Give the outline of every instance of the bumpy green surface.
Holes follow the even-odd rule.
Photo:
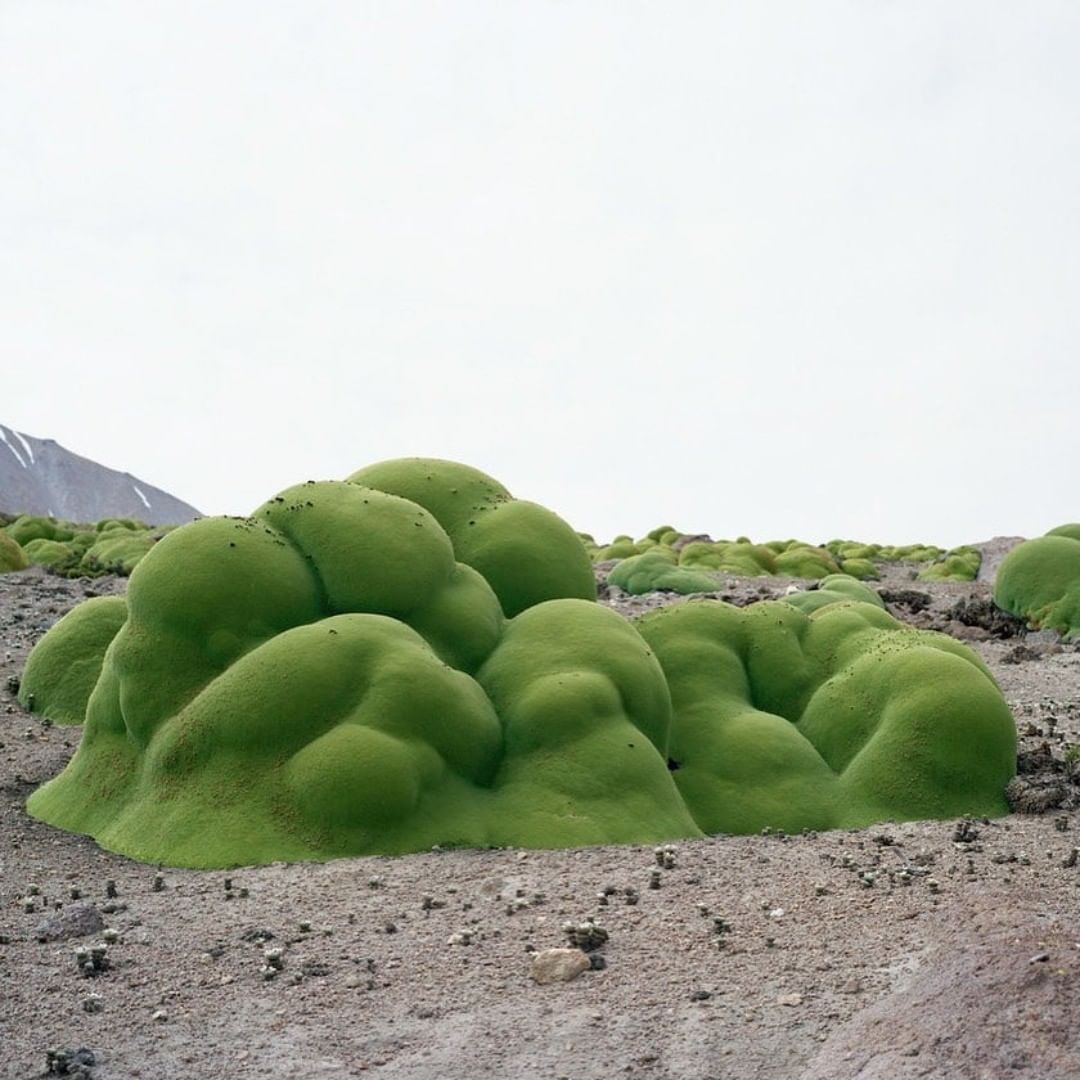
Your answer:
[[[668,548],[659,548],[620,561],[608,574],[608,583],[616,586],[633,595],[640,595],[655,591],[668,591],[683,594],[689,594],[716,591],[721,585],[720,577],[706,571],[678,565],[674,554]]]
[[[0,574],[23,569],[28,565],[28,559],[22,547],[4,532],[0,530]]]
[[[875,590],[844,574],[837,574],[822,579],[817,589],[793,593],[784,597],[784,602],[791,604],[807,615],[833,603],[855,601],[869,604],[884,610],[884,603]]]
[[[105,652],[127,619],[127,605],[123,597],[109,596],[92,598],[74,608],[50,630],[48,647],[33,650],[23,672],[19,696],[24,705],[32,703],[33,710],[60,724],[83,724],[88,699],[99,678]]]
[[[880,576],[876,566],[870,558],[853,557],[840,560],[840,569],[846,575],[861,580],[874,579]]]
[[[378,489],[352,481],[303,484],[283,492],[246,519],[208,518],[170,532],[142,560],[132,574],[126,601],[91,602],[76,609],[44,637],[31,655],[20,696],[65,723],[86,716],[82,743],[64,772],[30,796],[31,814],[143,861],[197,866],[422,850],[436,844],[550,847],[608,842],[644,842],[721,831],[854,825],[884,818],[1004,812],[1003,789],[1014,759],[1012,719],[987,672],[963,646],[939,636],[902,629],[882,609],[845,599],[864,587],[849,579],[821,583],[837,599],[809,617],[785,601],[740,610],[714,601],[693,602],[633,624],[587,598],[568,528],[538,506],[514,504],[491,479],[460,466],[410,460],[361,471]],[[571,568],[549,558],[570,536]]]
[[[775,561],[775,573],[779,575],[813,579],[821,579],[838,572],[840,568],[824,549],[816,548],[806,545],[795,544],[777,554]]]
[[[22,515],[5,528],[8,535],[18,543],[24,546],[32,540],[43,539],[61,541],[71,540],[73,534],[73,530],[51,518],[32,515]]]
[[[576,534],[561,518],[538,504],[514,499],[502,485],[484,473],[465,465],[436,459],[406,458],[374,464],[351,475],[349,481],[410,500],[429,511],[450,537],[456,558],[477,570],[491,584],[508,618],[544,600],[565,597],[596,599],[595,581],[589,556]]]
[[[715,601],[690,601],[642,617],[637,625],[663,667],[673,694],[674,718],[668,753],[680,764],[675,780],[702,831],[743,833],[769,827],[790,830],[861,826],[878,820],[1007,813],[1004,789],[1015,768],[1015,730],[1009,711],[986,668],[971,651],[946,636],[905,628],[880,608],[864,603],[834,603],[807,617],[787,602],[763,602],[741,610]]]
[[[71,544],[59,541],[43,538],[37,538],[27,542],[23,549],[30,564],[52,568],[59,566],[71,560],[73,553]]]
[[[148,551],[172,527],[164,527],[152,530],[141,522],[130,519],[105,519],[89,526],[37,516],[23,515],[7,526],[0,536],[6,535],[20,544],[29,563],[46,567],[53,573],[66,577],[95,576],[105,573],[129,574]]]
[[[113,569],[122,574],[129,575],[157,541],[157,536],[148,531],[140,531],[134,532],[122,527],[100,532],[95,542],[88,547],[83,556],[83,565],[89,564]]]
[[[940,560],[933,563],[919,573],[918,580],[937,580],[972,581],[976,579],[981,563],[981,554],[976,547],[962,547],[951,550]]]
[[[1046,535],[1053,536],[1065,536],[1076,540],[1080,540],[1080,523],[1068,523],[1049,530]]]
[[[1007,554],[999,567],[993,589],[994,602],[1002,609],[1028,620],[1030,626],[1057,630],[1067,638],[1080,637],[1080,525],[1065,525],[1053,530],[1045,536],[1023,542]]]

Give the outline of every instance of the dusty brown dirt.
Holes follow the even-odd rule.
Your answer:
[[[989,586],[913,582],[910,568],[896,567],[882,584],[899,616],[964,637],[991,666],[1017,718],[1026,771],[1019,793],[1046,809],[987,822],[919,822],[805,836],[722,837],[676,843],[676,865],[651,889],[652,847],[611,847],[562,851],[452,851],[206,872],[164,869],[141,865],[28,818],[23,805],[30,790],[59,771],[78,743],[79,729],[48,727],[22,710],[6,686],[41,633],[86,593],[123,591],[123,581],[66,582],[33,571],[0,576],[0,1077],[43,1076],[49,1048],[89,1049],[94,1080],[136,1077],[680,1077],[1074,1077],[1080,1074],[1080,885],[1078,788],[1062,763],[1066,746],[1080,742],[1080,649],[1035,637],[1004,637],[955,615],[957,602],[986,600]],[[602,967],[565,984],[538,986],[529,979],[530,950],[565,945],[562,923],[591,916],[609,932]],[[38,941],[39,926],[93,905],[110,931],[109,969],[91,978],[79,972],[74,949],[102,943],[109,933]],[[783,593],[789,581],[733,578],[720,594],[738,603]],[[676,598],[606,598],[626,614]],[[280,974],[264,979],[265,951],[282,949]],[[450,943],[463,930],[471,943]]]

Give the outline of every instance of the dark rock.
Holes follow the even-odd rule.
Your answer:
[[[1005,794],[1011,810],[1016,813],[1039,814],[1062,807],[1068,798],[1069,794],[1067,785],[1060,779],[1038,777],[1026,777],[1018,775],[1011,780],[1006,788]]]
[[[916,614],[926,609],[931,604],[931,598],[928,593],[909,589],[880,589],[879,594],[885,603],[904,608],[909,614]]]
[[[947,617],[969,627],[979,627],[989,632],[994,638],[1007,639],[1023,636],[1026,632],[1026,624],[1023,620],[999,608],[988,598],[973,597],[959,599],[947,613]]]
[[[45,919],[35,930],[35,937],[38,942],[58,941],[87,936],[101,931],[105,925],[101,914],[95,906],[88,904],[76,904],[67,907]]]

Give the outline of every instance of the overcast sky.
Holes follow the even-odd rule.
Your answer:
[[[361,2],[0,0],[0,422],[140,476],[211,513],[244,513],[296,480],[335,478],[388,456],[431,455],[470,462],[600,538],[666,524],[711,535],[959,543],[1001,533],[1035,534],[1080,516],[1080,62],[1080,5],[1073,2],[543,2]]]

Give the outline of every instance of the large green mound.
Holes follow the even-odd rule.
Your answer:
[[[780,601],[743,610],[704,600],[632,624],[595,602],[589,557],[571,528],[544,508],[514,501],[492,478],[453,463],[409,459],[372,466],[345,482],[310,483],[287,489],[246,519],[206,518],[171,532],[147,553],[131,576],[127,599],[94,600],[75,609],[39,642],[27,665],[19,697],[62,723],[86,719],[81,745],[65,770],[30,796],[30,813],[61,828],[89,834],[105,847],[145,861],[204,867],[277,860],[416,851],[438,844],[548,847],[657,840],[719,831],[856,825],[887,818],[1002,812],[1015,749],[1012,719],[990,676],[968,649],[939,635],[907,630],[869,602],[871,591],[849,579],[816,590],[831,601],[812,615]]]
[[[993,592],[994,602],[1004,610],[1028,620],[1031,627],[1056,629],[1067,638],[1080,637],[1080,525],[1068,524],[1057,527],[1044,536],[1023,542],[1006,555],[997,572]]]
[[[691,601],[642,616],[637,626],[662,665],[672,691],[674,717],[669,752],[679,765],[675,782],[704,832],[753,832],[767,826],[789,830],[861,826],[880,820],[1007,812],[1004,789],[1015,768],[1015,728],[1007,707],[986,667],[970,650],[947,636],[906,628],[877,606],[858,602],[833,602],[808,616],[785,601],[762,602],[741,610],[719,602]]]

